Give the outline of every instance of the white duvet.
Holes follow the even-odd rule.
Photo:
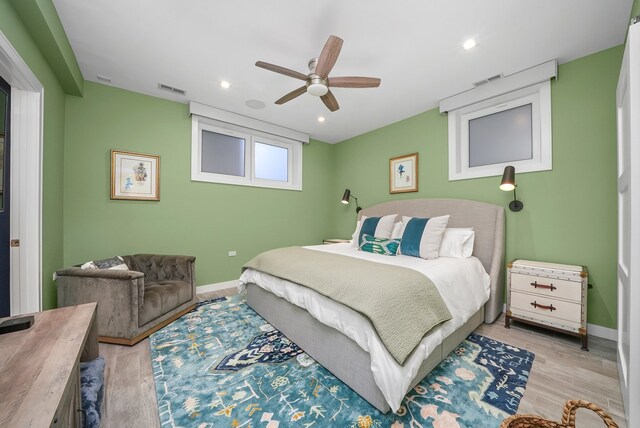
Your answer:
[[[369,320],[359,313],[308,288],[252,269],[247,269],[240,278],[239,291],[243,291],[247,283],[253,283],[299,307],[306,309],[311,315],[321,322],[340,331],[353,340],[371,356],[371,368],[375,381],[393,411],[397,411],[407,391],[421,364],[438,345],[450,334],[462,325],[488,300],[490,293],[490,278],[477,258],[473,257],[465,259],[443,258],[428,260],[406,256],[386,256],[359,251],[347,243],[304,247],[313,250],[322,251],[350,256],[372,261],[411,268],[428,276],[438,289],[452,315],[452,319],[444,323],[426,336],[402,366],[392,357],[378,337]]]

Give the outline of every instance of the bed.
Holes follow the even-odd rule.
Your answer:
[[[249,306],[304,350],[308,354],[383,413],[397,409],[404,394],[419,382],[482,322],[493,323],[502,311],[503,299],[504,211],[502,207],[474,201],[450,199],[414,199],[384,203],[363,209],[359,216],[375,217],[393,214],[415,217],[434,217],[449,214],[448,227],[473,227],[475,232],[473,257],[459,264],[442,259],[438,269],[442,270],[442,265],[461,266],[472,271],[475,262],[486,279],[486,297],[461,319],[452,320],[432,330],[403,366],[381,358],[380,348],[366,331],[372,328],[362,316],[351,309],[318,294],[310,304],[308,295],[315,293],[301,286],[255,272],[243,273],[241,289],[246,289]],[[348,244],[334,244],[316,249],[346,254]],[[332,310],[346,317],[333,322]],[[306,293],[304,298],[291,298],[293,291]],[[327,308],[329,315],[318,315]]]

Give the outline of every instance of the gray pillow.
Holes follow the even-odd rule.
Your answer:
[[[80,267],[83,269],[100,269],[123,270],[129,270],[128,266],[125,264],[123,259],[119,256],[115,256],[111,258],[92,261],[85,263]]]

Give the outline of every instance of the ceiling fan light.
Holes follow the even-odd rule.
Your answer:
[[[322,96],[326,95],[328,91],[328,87],[326,85],[319,83],[312,83],[308,85],[307,90],[308,93],[314,96]]]

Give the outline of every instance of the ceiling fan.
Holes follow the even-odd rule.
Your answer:
[[[378,87],[380,84],[380,78],[349,76],[351,77],[329,77],[329,73],[335,64],[339,55],[343,42],[341,38],[331,35],[328,39],[318,58],[311,59],[308,64],[310,70],[308,75],[280,66],[260,61],[255,62],[256,66],[281,74],[301,80],[306,81],[305,85],[288,93],[276,101],[275,104],[283,104],[290,101],[306,92],[315,96],[319,96],[327,108],[332,112],[339,109],[338,102],[330,90],[329,87],[360,88]]]

